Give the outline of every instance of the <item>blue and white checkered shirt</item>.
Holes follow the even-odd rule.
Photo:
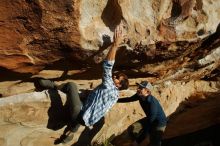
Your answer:
[[[82,117],[84,121],[86,126],[90,126],[93,125],[101,119],[117,101],[119,96],[119,92],[117,87],[115,85],[112,78],[112,70],[114,63],[114,61],[109,61],[105,60],[103,63],[103,74],[102,83],[93,90],[91,94],[90,93],[83,107],[82,108]]]

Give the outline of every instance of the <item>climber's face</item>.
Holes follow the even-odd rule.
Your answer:
[[[121,83],[120,85],[121,81],[125,78],[122,76],[120,76],[114,75],[113,78],[114,83],[117,88],[120,88],[121,87]]]

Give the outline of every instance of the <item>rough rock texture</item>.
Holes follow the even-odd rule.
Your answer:
[[[186,71],[200,71],[198,78],[202,77],[208,74],[219,66],[219,29],[217,27],[220,21],[220,2],[217,0],[181,0],[177,1],[173,0],[156,0],[148,1],[142,0],[138,1],[132,0],[101,0],[97,1],[77,0],[47,1],[39,0],[9,0],[0,2],[0,36],[0,57],[1,61],[0,66],[3,70],[7,69],[18,72],[25,73],[37,73],[46,66],[57,61],[62,60],[72,65],[67,65],[66,70],[78,68],[89,68],[100,62],[105,54],[105,49],[111,44],[112,40],[113,30],[122,21],[128,37],[126,40],[121,53],[119,53],[117,67],[129,72],[133,75],[149,75],[161,78],[165,77],[172,78],[174,73],[177,77],[182,77],[182,73]],[[217,55],[212,60],[202,61],[207,55],[212,56],[213,52]],[[81,66],[75,65],[81,62]],[[200,68],[205,68],[206,72]]]
[[[61,135],[63,131],[63,126],[65,126],[65,121],[68,116],[63,107],[65,102],[65,95],[61,92],[54,93],[49,90],[49,91],[27,93],[0,99],[0,131],[1,146],[28,146],[32,145],[34,146],[43,145],[52,146],[55,139]],[[165,110],[166,114],[170,119],[164,138],[169,138],[185,134],[217,124],[220,122],[219,86],[220,82],[192,81],[187,83],[179,82],[171,82],[162,84],[154,87],[153,94],[157,96]],[[138,102],[123,104],[125,103],[116,104],[106,116],[106,123],[93,139],[95,141],[103,142],[113,134],[118,135],[127,129],[127,127],[137,120],[145,116],[138,103]],[[84,146],[89,140],[90,132],[81,127],[79,131],[75,136],[74,140],[69,144]],[[126,90],[119,93],[123,97],[134,94],[135,90]],[[191,123],[187,126],[182,126],[186,123]],[[78,83],[83,85],[83,81]],[[82,130],[85,133],[81,134]]]
[[[61,59],[68,50],[70,48],[74,49],[74,48],[79,46],[80,37],[79,32],[78,26],[79,16],[79,2],[73,2],[69,0],[59,1],[48,1],[16,0],[16,1],[13,0],[9,1],[1,1],[0,6],[1,10],[1,14],[0,18],[1,22],[1,39],[0,43],[1,53],[1,59],[2,61],[0,66],[8,69],[13,70],[20,72],[35,72],[40,70],[47,64],[55,61]]]
[[[73,80],[78,83],[81,89],[92,89],[99,84],[102,71],[100,66],[112,41],[114,27],[122,21],[127,36],[117,53],[114,71],[122,71],[129,76],[131,83],[129,92],[122,92],[123,96],[135,91],[135,82],[146,79],[155,85],[154,94],[158,97],[166,112],[171,119],[164,138],[173,137],[198,130],[219,123],[219,114],[220,48],[220,0],[214,0],[98,0],[94,1],[82,0],[1,0],[0,6],[0,97],[6,97],[0,99],[0,146],[6,146],[53,145],[54,140],[62,133],[66,115],[59,114],[64,121],[60,121],[58,125],[48,125],[51,121],[59,119],[49,119],[61,111],[54,111],[53,101],[44,92],[35,93],[33,83],[38,77],[50,78],[59,84]],[[136,120],[144,116],[137,103],[123,105],[118,103],[107,116],[107,123],[94,139],[101,142],[113,134],[118,135]],[[80,142],[88,140],[85,135],[93,135],[90,133],[86,133]],[[60,92],[64,102],[66,97]],[[188,126],[182,126],[186,123],[192,123]],[[80,136],[78,134],[72,143]],[[56,94],[55,100],[60,97]]]

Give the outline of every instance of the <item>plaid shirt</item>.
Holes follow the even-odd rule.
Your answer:
[[[91,94],[87,97],[87,100],[82,108],[82,117],[84,121],[86,126],[90,126],[93,125],[101,119],[117,101],[119,96],[118,88],[115,85],[112,78],[112,70],[114,63],[114,61],[109,61],[105,60],[103,64],[103,74],[102,83],[93,90]]]

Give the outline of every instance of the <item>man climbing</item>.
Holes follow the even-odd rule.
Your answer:
[[[104,123],[104,116],[117,101],[119,96],[119,90],[127,89],[129,84],[127,76],[124,74],[120,74],[117,76],[112,77],[112,71],[115,60],[116,52],[119,46],[122,42],[124,38],[123,33],[123,29],[121,25],[116,27],[114,34],[114,41],[103,63],[103,70],[102,83],[93,90],[89,95],[86,100],[84,104],[81,101],[78,92],[77,86],[74,82],[64,84],[59,86],[55,85],[52,81],[48,80],[39,80],[38,86],[42,87],[45,89],[57,89],[62,91],[67,94],[67,98],[69,102],[68,104],[70,108],[71,119],[70,123],[64,131],[63,135],[60,138],[56,143],[62,142],[66,143],[72,140],[74,134],[78,129],[80,125],[86,126],[90,127],[99,122],[103,125]]]
[[[166,116],[158,100],[153,96],[151,94],[152,85],[149,82],[145,81],[140,82],[142,83],[137,83],[138,86],[137,91],[133,96],[124,98],[120,98],[118,101],[119,103],[123,103],[135,101],[139,101],[140,104],[147,117],[144,118],[135,123],[131,126],[132,132],[133,134],[136,133],[137,127],[141,127],[139,132],[137,132],[137,135],[135,145],[137,145],[137,143],[142,143],[145,138],[150,138],[150,146],[161,146],[161,141],[163,132],[165,131],[167,120]]]

